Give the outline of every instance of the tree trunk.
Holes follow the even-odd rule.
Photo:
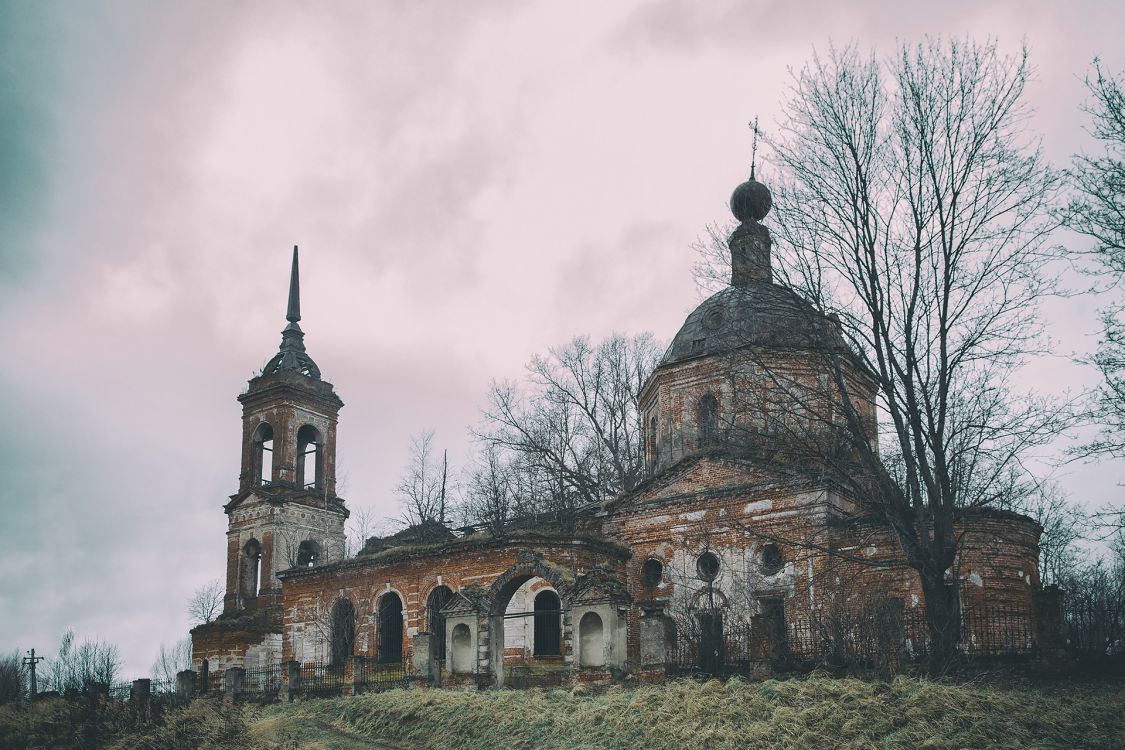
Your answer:
[[[924,595],[927,624],[930,637],[929,668],[930,674],[936,676],[946,673],[957,656],[961,627],[958,591],[956,583],[946,581],[944,571],[931,566],[925,566],[919,571]]]

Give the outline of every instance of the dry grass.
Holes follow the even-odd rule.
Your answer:
[[[638,748],[649,750],[720,750],[724,748],[1068,748],[1125,748],[1125,686],[1121,682],[1018,685],[950,684],[902,676],[888,683],[817,676],[788,680],[705,682],[678,681],[663,685],[590,692],[583,689],[509,691],[398,690],[343,699],[311,700],[265,708],[228,706],[202,699],[183,709],[166,712],[158,722],[137,723],[121,704],[104,704],[94,713],[86,703],[59,700],[0,707],[0,749],[15,748],[183,748],[289,750],[350,750],[354,748],[407,748],[411,750],[528,749],[559,750]]]
[[[321,700],[267,709],[261,721],[282,719],[306,726],[316,723],[417,748],[467,749],[492,748],[538,748],[553,750],[637,748],[680,750],[749,748],[1125,748],[1125,692],[1120,685],[1069,686],[1065,688],[1007,688],[948,684],[902,677],[888,683],[814,677],[803,679],[750,683],[734,679],[726,683],[679,681],[660,687],[612,688],[599,694],[559,690],[462,692],[399,690],[347,699]]]

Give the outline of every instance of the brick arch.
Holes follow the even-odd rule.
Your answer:
[[[561,601],[568,603],[574,582],[566,575],[564,570],[547,562],[540,556],[531,557],[519,554],[514,564],[494,580],[488,591],[489,606],[493,612],[502,612],[507,603],[504,599],[509,599],[516,589],[528,578],[539,577],[547,581],[554,589]]]

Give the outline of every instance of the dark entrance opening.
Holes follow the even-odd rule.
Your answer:
[[[538,656],[561,656],[561,602],[557,594],[552,591],[542,591],[534,598],[534,634],[533,655]]]
[[[699,660],[700,670],[705,674],[713,675],[721,673],[725,664],[725,653],[723,633],[723,618],[722,611],[717,609],[701,611],[698,616],[700,630],[700,645]]]
[[[396,593],[391,592],[384,595],[379,601],[378,609],[377,652],[377,662],[382,663],[398,663],[402,662],[403,638],[403,608],[402,601]]]
[[[354,655],[355,625],[355,611],[354,606],[349,599],[339,599],[333,607],[331,618],[331,652],[330,657],[332,666],[342,666],[348,658]]]
[[[443,661],[446,657],[446,635],[445,620],[440,611],[448,605],[453,596],[452,590],[445,586],[438,586],[432,590],[427,601],[427,626],[429,631],[433,636],[436,642],[436,659]]]
[[[788,652],[787,633],[783,600],[779,598],[760,599],[762,618],[765,627],[766,653],[770,659],[775,665],[780,667],[785,660]]]

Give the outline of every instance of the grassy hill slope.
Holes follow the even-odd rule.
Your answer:
[[[613,688],[601,694],[572,691],[407,692],[395,691],[346,699],[314,701],[266,709],[251,731],[268,748],[272,743],[270,733],[285,733],[288,727],[332,726],[366,737],[378,737],[412,748],[472,749],[489,748],[610,749],[643,747],[650,750],[683,750],[736,748],[1125,748],[1125,692],[1120,684],[1008,689],[900,678],[888,683],[816,677],[755,683],[732,680],[726,683],[678,681],[661,687]],[[316,734],[301,733],[301,739],[317,742]]]
[[[198,700],[185,709],[166,712],[159,723],[138,723],[126,707],[112,702],[94,711],[88,702],[56,700],[0,707],[0,749],[26,750],[37,748],[195,749],[315,750],[373,748],[384,750],[580,749],[719,750],[726,748],[1071,748],[1125,749],[1125,685],[1120,681],[1007,686],[944,683],[901,677],[887,683],[814,676],[787,680],[710,682],[675,681],[664,686],[610,689],[596,694],[583,690],[472,691],[393,691],[347,698],[303,701],[267,707],[225,707],[216,701]]]

